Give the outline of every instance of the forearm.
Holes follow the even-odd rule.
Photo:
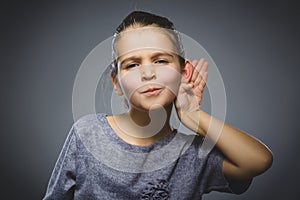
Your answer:
[[[223,153],[227,160],[223,164],[226,169],[227,174],[231,177],[236,178],[236,177],[243,178],[250,178],[260,174],[270,167],[272,160],[272,154],[268,148],[265,145],[255,138],[215,118],[208,114],[200,110],[195,112],[188,114],[183,115],[182,121],[186,126],[199,134],[203,136],[207,136],[211,139],[216,142],[217,148]]]

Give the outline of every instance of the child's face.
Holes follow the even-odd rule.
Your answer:
[[[122,33],[115,45],[118,58],[118,75],[113,81],[118,94],[124,94],[129,103],[131,109],[133,107],[144,110],[149,110],[159,106],[166,106],[171,104],[176,97],[181,80],[182,67],[180,66],[178,57],[175,52],[173,43],[169,37],[163,30],[157,30],[157,28],[151,28],[138,28]]]

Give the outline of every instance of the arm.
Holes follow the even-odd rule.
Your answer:
[[[272,153],[265,145],[255,138],[213,117],[201,110],[190,113],[182,113],[181,122],[182,120],[183,124],[190,128],[194,131],[203,136],[208,135],[212,140],[216,141],[216,147],[223,153],[226,158],[223,163],[223,171],[226,177],[231,179],[242,180],[248,180],[262,173],[268,169],[271,165],[272,161]],[[208,133],[209,125],[210,127],[210,132]]]
[[[58,199],[73,199],[74,192],[76,184],[76,169],[75,165],[76,153],[76,144],[75,131],[73,126],[69,133],[62,150],[58,159],[56,163],[48,184],[47,190],[43,200]]]
[[[224,174],[230,183],[234,183],[239,182],[246,186],[248,186],[252,178],[264,172],[271,166],[273,157],[271,151],[261,142],[255,138],[211,116],[200,109],[199,106],[201,102],[203,89],[207,80],[207,70],[208,64],[203,58],[199,61],[194,61],[191,63],[195,66],[191,78],[185,82],[183,81],[177,98],[176,105],[178,115],[183,124],[192,130],[203,136],[207,136],[211,139],[216,142],[216,146],[225,156],[222,169]],[[236,190],[240,191],[243,189],[238,189]]]

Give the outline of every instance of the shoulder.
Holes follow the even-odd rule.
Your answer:
[[[73,124],[72,130],[73,129],[75,134],[78,139],[83,140],[91,141],[100,136],[104,133],[107,128],[106,116],[108,116],[104,113],[97,113],[93,114],[88,114],[81,117],[76,121]]]
[[[84,149],[94,153],[99,151],[104,152],[103,147],[104,149],[103,144],[107,144],[111,141],[110,140],[109,136],[105,133],[107,133],[107,124],[106,117],[107,115],[103,113],[94,113],[96,114],[91,114],[85,115],[79,118],[73,125],[73,127],[77,143],[77,147],[82,150]]]
[[[105,118],[106,114],[104,113],[97,113],[93,114],[88,114],[81,117],[78,120],[77,119],[73,125],[77,132],[89,129],[90,130],[94,128],[98,128],[103,122],[103,118]]]

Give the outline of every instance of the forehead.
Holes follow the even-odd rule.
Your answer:
[[[114,47],[117,55],[115,56],[119,57],[123,56],[131,52],[133,52],[144,49],[158,49],[162,51],[168,52],[172,52],[176,54],[177,54],[176,49],[171,36],[168,32],[169,31],[162,28],[152,27],[143,27],[141,28],[133,28],[122,32],[117,36]]]

